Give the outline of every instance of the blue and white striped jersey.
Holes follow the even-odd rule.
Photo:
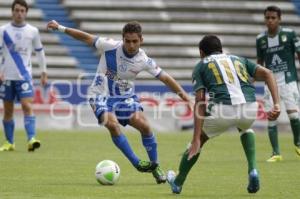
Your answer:
[[[11,22],[0,27],[0,49],[2,56],[2,60],[0,64],[0,71],[4,76],[6,80],[32,80],[32,69],[31,56],[33,50],[38,51],[44,50],[40,38],[38,29],[29,24],[25,24],[24,26],[14,26]]]
[[[135,56],[131,57],[126,56],[123,50],[123,42],[114,40],[109,38],[100,37],[95,40],[94,46],[100,51],[101,56],[96,75],[92,84],[89,91],[90,95],[96,94],[114,96],[126,96],[134,94],[134,81],[136,77],[140,72],[145,71],[155,77],[158,77],[162,70],[160,67],[158,67],[155,61],[147,56],[143,49],[139,49],[138,53]]]

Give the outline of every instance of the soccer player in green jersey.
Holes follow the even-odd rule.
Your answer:
[[[275,6],[269,6],[264,10],[265,23],[268,30],[258,35],[256,40],[257,58],[257,63],[273,71],[278,87],[280,97],[285,105],[288,116],[290,120],[290,123],[294,138],[294,143],[296,152],[300,157],[300,127],[299,112],[298,108],[299,104],[299,93],[297,85],[297,73],[295,65],[295,53],[297,53],[300,62],[300,41],[296,34],[292,29],[280,27],[281,17],[281,10]],[[279,149],[277,124],[276,120],[272,121],[268,120],[268,133],[273,151],[271,156],[266,162],[277,162],[282,160]],[[264,97],[266,111],[270,110],[272,106],[272,102],[270,96],[270,92],[266,87]]]
[[[195,96],[194,117],[194,132],[192,140],[182,157],[179,167],[179,172],[177,176],[173,170],[167,171],[167,180],[171,187],[173,193],[179,194],[190,170],[197,160],[204,145],[209,139],[219,135],[232,127],[237,128],[240,134],[241,141],[248,163],[248,167],[249,183],[247,189],[249,193],[256,193],[259,189],[259,176],[256,164],[255,141],[254,131],[250,129],[253,122],[255,121],[258,107],[255,96],[255,89],[251,82],[250,77],[256,80],[264,80],[268,86],[272,96],[274,107],[268,114],[270,120],[276,119],[280,113],[279,98],[276,83],[271,71],[261,66],[255,64],[244,58],[232,55],[222,54],[222,45],[217,36],[209,35],[203,38],[199,44],[200,56],[202,59],[196,66],[193,73],[193,79]],[[209,97],[208,103],[206,103],[206,92]]]

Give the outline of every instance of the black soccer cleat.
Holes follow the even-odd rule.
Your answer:
[[[152,172],[157,168],[158,164],[154,162],[148,161],[140,160],[137,166],[136,167],[137,170],[141,172]]]

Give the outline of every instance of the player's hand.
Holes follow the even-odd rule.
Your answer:
[[[47,84],[47,79],[48,81],[47,74],[44,72],[42,72],[40,81],[42,86],[46,86]]]
[[[58,30],[58,26],[60,25],[57,21],[53,20],[52,20],[48,22],[47,27],[48,30]]]
[[[275,104],[272,110],[267,113],[268,120],[273,121],[277,119],[279,117],[280,113],[281,109],[280,111],[280,106],[279,104]]]
[[[189,100],[188,105],[189,109],[193,112],[195,103],[193,101]]]
[[[200,146],[201,142],[200,144],[200,139],[193,139],[191,143],[191,147],[190,145],[188,152],[189,153],[188,157],[188,161],[189,160],[199,152]]]

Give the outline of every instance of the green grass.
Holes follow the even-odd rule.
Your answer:
[[[281,134],[280,139],[281,148],[284,161],[280,163],[265,163],[270,154],[270,148],[267,135],[261,133],[257,135],[257,156],[261,179],[261,190],[255,195],[248,194],[246,190],[247,182],[247,170],[245,157],[237,134],[233,133],[225,134],[208,142],[200,158],[189,175],[181,195],[177,196],[171,194],[168,184],[160,185],[156,184],[151,174],[138,173],[113,145],[108,133],[98,132],[63,132],[40,132],[38,137],[42,140],[42,148],[34,153],[27,152],[24,132],[18,131],[16,135],[16,152],[0,152],[0,199],[30,199],[34,198],[63,199],[97,199],[157,199],[180,198],[185,199],[190,198],[213,199],[226,198],[230,199],[251,198],[263,198],[267,199],[294,198],[299,195],[300,179],[299,165],[300,159],[294,151],[291,133]],[[180,133],[172,134],[162,133],[157,135],[161,165],[165,169],[177,169],[181,155],[191,137],[191,133]],[[113,186],[102,186],[97,183],[94,176],[94,170],[97,163],[104,159],[110,159],[116,161],[121,169],[121,175],[119,183]],[[138,133],[126,133],[135,151],[141,158],[145,159],[146,155]]]

